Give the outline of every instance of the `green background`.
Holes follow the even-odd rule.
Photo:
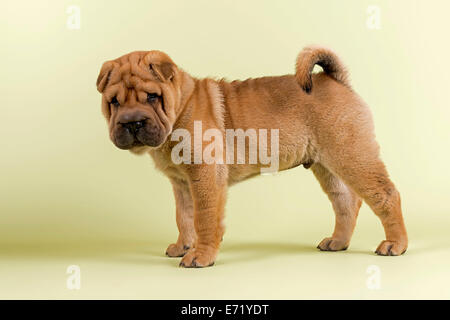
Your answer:
[[[15,1],[3,2],[0,13],[2,47],[0,63],[1,70],[0,245],[0,298],[270,298],[450,298],[450,216],[448,163],[450,159],[449,126],[450,121],[448,16],[450,5],[447,1],[360,1],[128,1]],[[100,112],[100,97],[94,85],[102,62],[132,51],[158,49],[167,52],[179,66],[197,77],[215,76],[233,79],[293,73],[296,55],[308,44],[321,44],[334,49],[349,68],[354,88],[372,108],[383,159],[402,196],[404,214],[410,237],[410,250],[402,257],[378,257],[372,252],[385,236],[379,220],[364,204],[351,245],[347,252],[331,253],[318,252],[315,247],[321,239],[332,234],[334,218],[330,203],[310,171],[298,168],[272,176],[259,177],[230,188],[226,211],[227,232],[215,267],[198,270],[177,268],[179,260],[164,257],[165,248],[177,238],[173,195],[168,180],[156,170],[148,156],[139,157],[115,148],[109,140],[105,121]],[[74,264],[81,267],[81,290],[68,290],[66,268]],[[81,29],[69,30],[66,26],[68,5],[78,5],[81,10]],[[381,29],[373,30],[366,27],[368,5],[377,5],[381,10]],[[371,291],[366,285],[369,265],[379,266],[381,273],[381,289]]]

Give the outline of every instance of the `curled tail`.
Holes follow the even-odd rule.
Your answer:
[[[316,46],[311,46],[303,49],[297,57],[296,66],[296,72],[295,76],[300,86],[306,93],[310,93],[312,89],[312,79],[311,75],[314,67],[317,64],[323,68],[324,72],[339,82],[350,87],[350,84],[348,78],[348,73],[345,67],[335,53],[329,49]]]

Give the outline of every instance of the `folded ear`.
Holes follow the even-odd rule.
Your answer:
[[[108,61],[103,64],[97,79],[96,86],[97,84],[97,90],[101,93],[102,93],[108,84],[111,74],[113,68],[113,64],[112,63]]]
[[[155,63],[150,63],[149,67],[152,72],[162,81],[171,81],[176,72],[176,68],[174,64],[170,62],[163,62],[159,64]]]

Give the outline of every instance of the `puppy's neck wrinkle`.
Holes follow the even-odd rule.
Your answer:
[[[211,124],[218,129],[224,131],[225,127],[223,99],[223,94],[218,81],[208,78],[197,79],[185,73],[185,75],[181,84],[181,94],[180,105],[177,119],[174,126],[174,129],[180,127],[178,126],[186,125],[194,120],[204,120]]]
[[[208,94],[208,102],[212,117],[214,121],[216,126],[221,132],[225,132],[225,117],[224,102],[224,98],[223,93],[217,81],[212,79],[206,79],[205,81],[206,85],[206,89]]]
[[[238,93],[236,89],[233,84],[228,81],[224,79],[219,79],[218,83],[222,96],[223,101],[222,104],[224,124],[225,129],[235,129],[233,118],[231,113],[229,109],[229,105],[234,102],[235,104],[239,104],[239,99],[235,99]]]
[[[187,106],[190,102],[196,89],[198,80],[192,77],[187,73],[180,69],[179,69],[181,74],[182,74],[180,78],[180,92],[180,103],[178,113],[177,111],[178,117],[177,122],[184,114]]]
[[[180,103],[178,107],[176,119],[173,126],[173,130],[179,128],[183,128],[183,125],[185,125],[187,120],[191,117],[192,111],[188,106],[193,103],[191,102],[194,98],[194,94],[197,89],[199,80],[191,76],[187,73],[179,69],[182,74],[180,82]]]

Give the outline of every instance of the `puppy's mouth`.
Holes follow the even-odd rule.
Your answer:
[[[113,142],[119,149],[128,150],[132,148],[145,146],[156,147],[160,145],[164,142],[166,135],[161,127],[157,124],[146,119],[144,120],[132,123],[118,123],[113,130],[111,136]]]

